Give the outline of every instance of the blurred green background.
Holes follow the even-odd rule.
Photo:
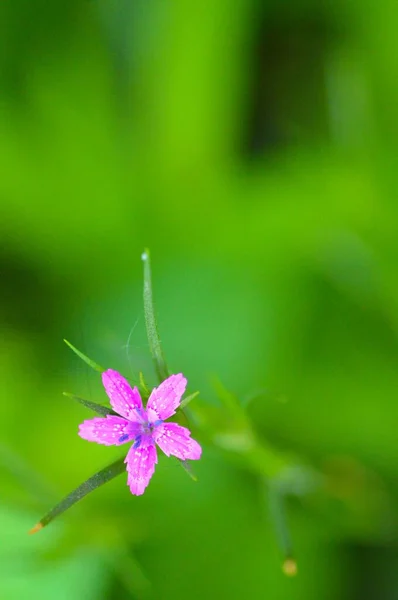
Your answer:
[[[0,3],[0,167],[2,299],[2,378],[0,412],[0,599],[240,599],[398,599],[398,438],[398,234],[398,9],[395,1],[235,0],[204,2],[145,0],[15,0]],[[124,449],[88,444],[77,436],[77,424],[90,416],[84,408],[61,396],[65,390],[98,402],[107,401],[98,377],[62,344],[64,336],[99,363],[128,375],[142,369],[150,383],[156,384],[145,334],[140,254],[145,246],[151,247],[156,308],[165,354],[173,373],[182,371],[201,396],[192,402],[191,416],[205,453],[195,469],[200,481],[194,484],[174,461],[162,459],[144,497],[132,497],[123,475],[92,494],[33,538],[25,534],[49,508],[86,478],[122,454]],[[288,489],[287,516],[300,572],[288,579],[280,569],[284,558],[264,481],[269,451],[284,457],[296,483]],[[237,397],[238,425],[212,383],[214,375]],[[246,434],[268,451],[250,464]]]

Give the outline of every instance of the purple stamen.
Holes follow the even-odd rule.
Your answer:
[[[129,438],[129,435],[127,434],[122,435],[119,439],[120,444],[121,443],[125,441]]]
[[[133,445],[133,448],[136,449],[140,446],[141,442],[141,435],[138,435],[136,438],[136,439]]]

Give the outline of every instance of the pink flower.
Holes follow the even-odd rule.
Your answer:
[[[137,495],[143,494],[154,472],[157,461],[156,443],[167,456],[173,455],[182,460],[198,460],[201,456],[201,447],[191,436],[189,429],[172,422],[163,422],[176,412],[186,388],[187,381],[182,374],[172,375],[153,390],[144,410],[141,397],[137,387],[132,388],[123,376],[110,369],[102,373],[102,380],[112,408],[120,416],[108,415],[104,418],[98,417],[84,421],[79,427],[79,435],[84,439],[106,445],[119,445],[134,441],[127,454],[125,461],[127,466],[128,482],[132,494]]]

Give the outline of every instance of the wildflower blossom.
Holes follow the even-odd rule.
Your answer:
[[[110,369],[102,373],[102,380],[112,408],[118,415],[108,415],[104,418],[98,417],[84,421],[79,428],[79,435],[84,439],[106,445],[121,445],[133,441],[125,460],[128,476],[128,484],[133,495],[143,495],[154,472],[157,461],[156,443],[167,456],[173,455],[182,460],[198,460],[201,455],[201,447],[191,436],[190,431],[174,422],[163,422],[175,414],[186,388],[187,381],[182,374],[171,375],[152,391],[145,410],[137,387],[132,388],[124,377]]]

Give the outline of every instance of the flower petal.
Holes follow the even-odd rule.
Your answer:
[[[112,407],[116,412],[130,421],[141,422],[140,414],[143,409],[141,397],[137,387],[132,388],[125,378],[116,371],[109,369],[102,373],[102,381],[110,401]]]
[[[188,459],[192,460],[196,460],[200,459],[202,451],[201,447],[195,440],[190,437],[190,430],[175,423],[164,423],[153,430],[153,438],[164,453],[168,456],[173,455],[182,460]]]
[[[120,445],[134,439],[138,433],[140,427],[138,424],[132,423],[121,417],[109,415],[104,418],[98,417],[86,420],[79,426],[79,434],[83,439],[106,445]]]
[[[187,382],[186,378],[181,374],[175,374],[177,375],[172,375],[164,381],[156,388],[154,388],[149,398],[147,405],[148,416],[151,417],[151,413],[153,410],[159,420],[165,420],[174,414],[176,409],[179,405],[186,388]]]
[[[155,470],[155,464],[157,464],[157,454],[155,446],[150,439],[149,441],[143,441],[138,447],[132,446],[129,451],[126,457],[125,462],[127,466],[128,478],[128,483],[131,493],[138,496],[143,494]]]

